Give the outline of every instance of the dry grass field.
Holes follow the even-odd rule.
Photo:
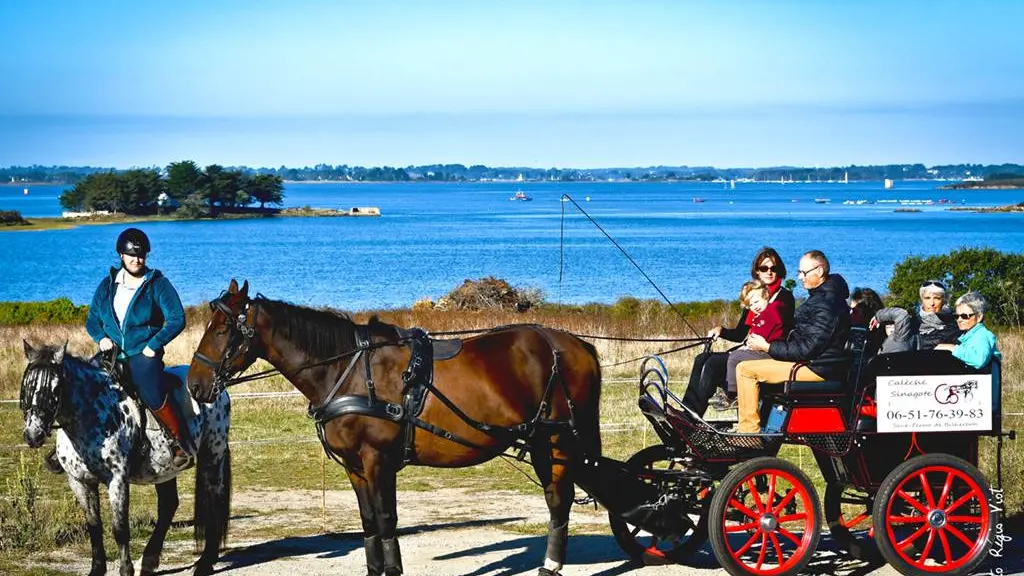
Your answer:
[[[21,414],[16,403],[24,363],[22,339],[38,344],[68,342],[70,352],[84,357],[94,353],[94,346],[80,326],[0,327],[0,400],[0,492],[0,572],[27,573],[23,559],[55,560],[70,554],[82,557],[89,553],[83,520],[63,478],[42,470],[41,460],[48,449],[28,450],[21,441]],[[347,480],[332,462],[325,463],[302,397],[246,397],[250,392],[289,392],[294,389],[279,376],[234,387],[232,444],[236,491],[346,490]],[[678,317],[654,306],[646,310],[641,305],[626,316],[575,309],[565,312],[547,309],[528,313],[496,312],[380,311],[381,319],[405,326],[422,326],[432,331],[461,330],[532,321],[582,334],[657,338],[694,336]],[[657,439],[636,407],[637,362],[629,362],[604,370],[602,419],[605,454],[623,459]],[[474,468],[445,470],[410,467],[399,475],[399,490],[431,490],[443,487],[536,493],[537,488],[506,460],[499,459]],[[1004,408],[1006,429],[1024,426],[1024,342],[1024,331],[1017,329],[997,330],[1004,359]],[[1007,442],[1004,451],[1004,481],[1008,511],[1020,511],[1024,500],[1024,451],[1019,442]],[[189,328],[168,347],[167,364],[187,364],[200,338],[209,313],[203,308],[189,309]],[[674,347],[672,343],[650,343],[595,341],[603,365],[608,366]],[[143,488],[132,491],[133,539],[139,550],[152,529],[156,501],[151,489]],[[695,349],[666,356],[673,389],[682,393]],[[272,509],[235,509],[233,513],[267,516],[256,533],[233,537],[272,537],[282,528],[275,523]],[[821,484],[821,477],[807,448],[785,447],[781,455],[796,462]],[[178,480],[183,500],[175,519],[183,523],[191,518],[193,476],[189,471]],[[357,519],[328,519],[305,528],[310,533],[354,528]],[[985,438],[982,450],[981,468],[994,482],[995,442]],[[691,321],[700,334],[729,315],[725,306],[720,310]],[[191,529],[173,528],[168,538],[182,540],[191,538]],[[30,573],[48,573],[42,568],[33,568]],[[365,320],[369,314],[359,313],[356,320]]]

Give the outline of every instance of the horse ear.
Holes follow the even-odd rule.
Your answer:
[[[228,293],[233,294],[238,292],[238,286],[237,281],[233,278],[232,278],[228,289]]]
[[[23,339],[24,352],[26,359],[32,362],[37,358],[38,354],[35,349],[31,346],[27,340]]]
[[[241,289],[240,288],[240,293],[241,293],[243,297],[247,297],[249,285],[247,280],[245,280]]]
[[[53,359],[55,364],[59,364],[63,363],[66,352],[68,341],[64,341],[66,342],[58,349],[54,352]]]

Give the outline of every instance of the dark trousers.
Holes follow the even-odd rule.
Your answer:
[[[728,352],[702,352],[695,357],[688,385],[682,401],[688,407],[702,417],[707,409],[709,401],[718,388],[725,388]]]
[[[130,376],[140,398],[151,409],[157,409],[163,405],[166,395],[162,382],[164,367],[161,353],[151,359],[140,353],[128,358]]]

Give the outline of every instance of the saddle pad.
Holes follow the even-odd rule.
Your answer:
[[[462,339],[431,339],[433,351],[433,358],[435,361],[451,359],[458,355],[462,349]]]

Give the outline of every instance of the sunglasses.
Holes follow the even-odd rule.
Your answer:
[[[779,268],[775,266],[766,266],[762,265],[757,267],[757,271],[763,273],[771,272],[774,273],[778,272]]]
[[[944,284],[938,281],[925,281],[919,286],[922,288],[931,287],[935,287],[939,288],[944,291],[946,291],[946,288]]]
[[[974,313],[957,313],[959,314],[954,314],[954,317],[960,320],[967,320],[977,315]]]
[[[819,265],[807,270],[799,270],[798,273],[799,276],[806,276],[818,269],[822,267]]]

